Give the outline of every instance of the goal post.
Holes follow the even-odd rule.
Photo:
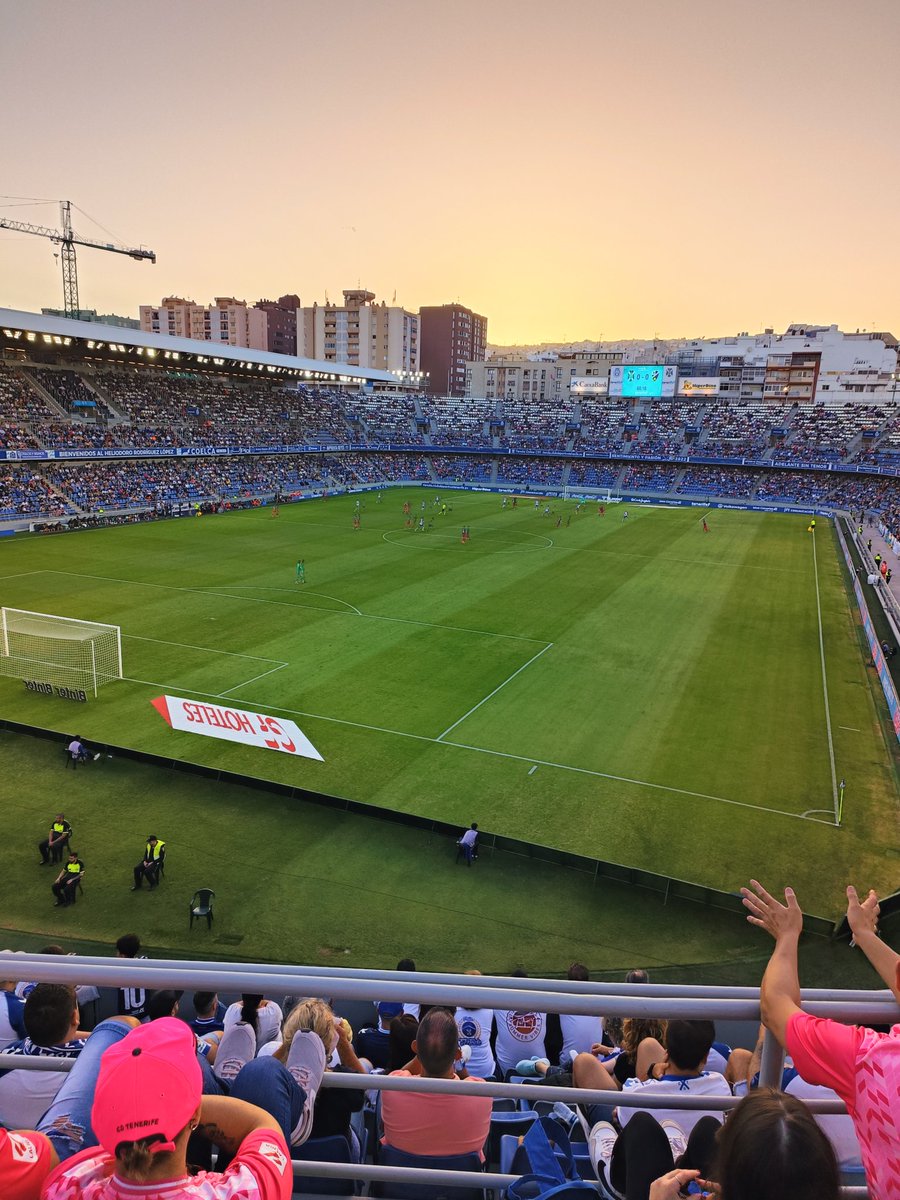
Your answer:
[[[97,695],[100,686],[123,677],[120,627],[56,615],[4,607],[0,611],[0,675],[36,680]]]

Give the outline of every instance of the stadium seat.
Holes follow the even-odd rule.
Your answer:
[[[538,1114],[531,1110],[515,1112],[492,1112],[491,1116],[486,1155],[489,1163],[494,1164],[500,1162],[501,1144],[501,1137],[508,1135],[513,1135],[517,1138],[525,1134],[536,1119]]]
[[[446,1184],[429,1185],[420,1183],[405,1184],[385,1181],[375,1181],[369,1195],[387,1200],[484,1200],[484,1189],[469,1185],[453,1186]],[[483,1166],[478,1153],[450,1156],[420,1156],[408,1154],[386,1145],[382,1145],[379,1154],[379,1165],[440,1170],[481,1171]]]
[[[195,918],[206,918],[210,930],[213,919],[213,901],[216,893],[211,889],[201,888],[196,891],[190,903],[190,925],[191,929]]]
[[[292,1157],[300,1161],[312,1161],[351,1164],[350,1146],[346,1138],[339,1134],[310,1140],[299,1146],[292,1147]],[[339,1196],[354,1195],[354,1180],[307,1176],[299,1176],[295,1178],[294,1195]]]

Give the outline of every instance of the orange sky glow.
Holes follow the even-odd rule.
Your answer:
[[[207,303],[217,294],[255,300],[295,291],[309,304],[359,283],[410,308],[457,300],[489,316],[489,341],[501,343],[736,333],[801,321],[900,332],[897,230],[900,7],[895,0],[737,3],[733,0],[563,0],[558,6],[526,0],[341,0],[329,6],[298,0],[135,3],[131,0],[0,0],[0,99],[6,114],[0,216],[56,226],[59,208],[12,197],[68,198],[128,244],[144,244],[158,253],[156,266],[86,249],[78,254],[81,306],[136,316],[138,306],[174,293]],[[0,230],[0,306],[32,310],[61,305],[61,281],[50,242]],[[77,232],[104,238],[104,231],[76,212]]]

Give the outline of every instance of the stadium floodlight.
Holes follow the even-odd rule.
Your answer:
[[[0,674],[97,694],[100,686],[123,677],[120,627],[55,615],[3,607],[0,611]]]

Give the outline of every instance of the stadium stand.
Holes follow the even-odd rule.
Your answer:
[[[18,952],[5,958],[10,979],[58,985],[51,993],[69,1014],[61,990],[102,980],[99,1022],[85,1039],[59,1044],[71,1025],[39,1033],[24,1014],[29,1037],[8,1039],[0,1070],[13,1071],[26,1087],[29,1073],[41,1069],[40,1089],[50,1105],[20,1132],[36,1151],[26,1157],[35,1176],[17,1198],[37,1200],[51,1144],[62,1164],[41,1195],[78,1197],[76,1178],[90,1179],[94,1155],[102,1166],[116,1155],[122,1127],[107,1127],[108,1098],[135,1092],[130,1072],[148,1069],[128,1050],[140,1045],[193,1081],[190,1098],[162,1089],[161,1128],[175,1145],[173,1166],[187,1143],[187,1121],[203,1097],[228,1095],[262,1106],[265,1136],[281,1147],[268,1161],[302,1180],[299,1191],[335,1194],[343,1179],[369,1180],[383,1196],[428,1195],[427,1187],[438,1183],[491,1188],[501,1197],[530,1165],[530,1152],[508,1154],[501,1133],[510,1128],[567,1131],[574,1153],[571,1166],[604,1197],[625,1168],[623,1152],[636,1141],[655,1169],[631,1195],[646,1200],[655,1175],[671,1172],[678,1156],[706,1130],[713,1136],[727,1111],[725,1144],[754,1136],[741,1114],[758,1109],[769,1148],[760,1178],[778,1194],[779,1173],[797,1169],[818,1182],[817,1200],[835,1200],[866,1195],[866,1176],[873,1200],[894,1197],[890,1160],[900,1137],[896,1111],[879,1112],[856,1102],[847,1117],[843,1101],[853,1101],[859,1066],[839,1051],[827,1065],[803,1039],[843,1029],[866,1040],[869,1055],[891,1056],[900,1028],[884,1034],[837,1022],[865,1018],[887,1024],[897,1019],[896,993],[875,992],[802,991],[788,1018],[772,981],[762,1006],[756,988],[692,987],[376,970],[347,972],[300,966],[265,967],[269,996],[327,996],[344,1011],[372,1014],[374,1002],[442,1003],[420,1037],[421,1075],[379,1073],[356,1057],[345,1017],[335,1044],[332,1008],[317,999],[282,1005],[260,996],[237,998],[225,1014],[224,1032],[204,1034],[195,1046],[189,1008],[139,1026],[133,1018],[107,1016],[121,987],[145,989],[153,1006],[152,984],[161,971],[168,986],[189,991],[214,985],[229,1000],[229,978],[248,969],[229,963],[75,957]],[[576,1088],[569,1073],[549,1074],[538,1089],[516,1068],[510,1081],[480,1079],[466,1070],[467,1055],[449,1050],[452,1071],[445,1071],[445,1035],[466,1042],[466,1013],[566,1014],[574,1007],[606,1019],[604,1040],[623,1041],[636,1003],[669,1045],[667,1073],[639,1064],[661,1048],[653,1037],[640,1042],[630,1083]],[[703,1076],[689,1059],[693,1049],[703,1057],[722,1015],[757,1023],[761,1014],[769,1029],[754,1049],[714,1044]],[[847,916],[873,966],[880,960],[863,925],[875,911],[859,902]],[[247,1173],[264,1167],[247,1141],[235,1159]],[[74,1158],[89,1120],[101,1145]],[[0,1183],[10,1195],[13,1169],[0,1144]],[[721,1178],[728,1161],[720,1156],[715,1164],[703,1162],[703,1178]],[[213,1164],[203,1139],[191,1143],[216,1172],[226,1160]],[[877,1121],[885,1152],[867,1135]],[[538,1115],[550,1108],[557,1125],[542,1125]],[[289,1182],[264,1194],[287,1199]],[[128,1154],[115,1167],[127,1178],[131,1158]],[[120,1093],[113,1074],[127,1066]],[[415,1122],[409,1123],[411,1092],[416,1096]],[[381,1128],[381,1100],[392,1102]],[[216,1196],[214,1173],[203,1195]],[[255,1124],[236,1140],[253,1139]],[[460,1173],[436,1177],[434,1167]],[[794,1062],[784,1059],[785,1040]]]
[[[186,511],[192,506],[219,507],[315,494],[321,490],[407,481],[561,490],[565,487],[669,497],[672,501],[749,502],[780,506],[849,507],[887,513],[898,508],[896,473],[900,472],[900,416],[895,407],[859,403],[782,405],[716,399],[630,402],[604,397],[575,397],[567,407],[536,399],[473,400],[394,393],[343,393],[339,388],[175,371],[156,366],[104,369],[0,363],[0,452],[7,457],[0,489],[0,522],[45,521],[58,528]],[[448,446],[498,450],[497,455],[447,454]],[[385,443],[419,446],[419,452],[380,452]],[[511,449],[529,452],[527,457],[498,452]]]

